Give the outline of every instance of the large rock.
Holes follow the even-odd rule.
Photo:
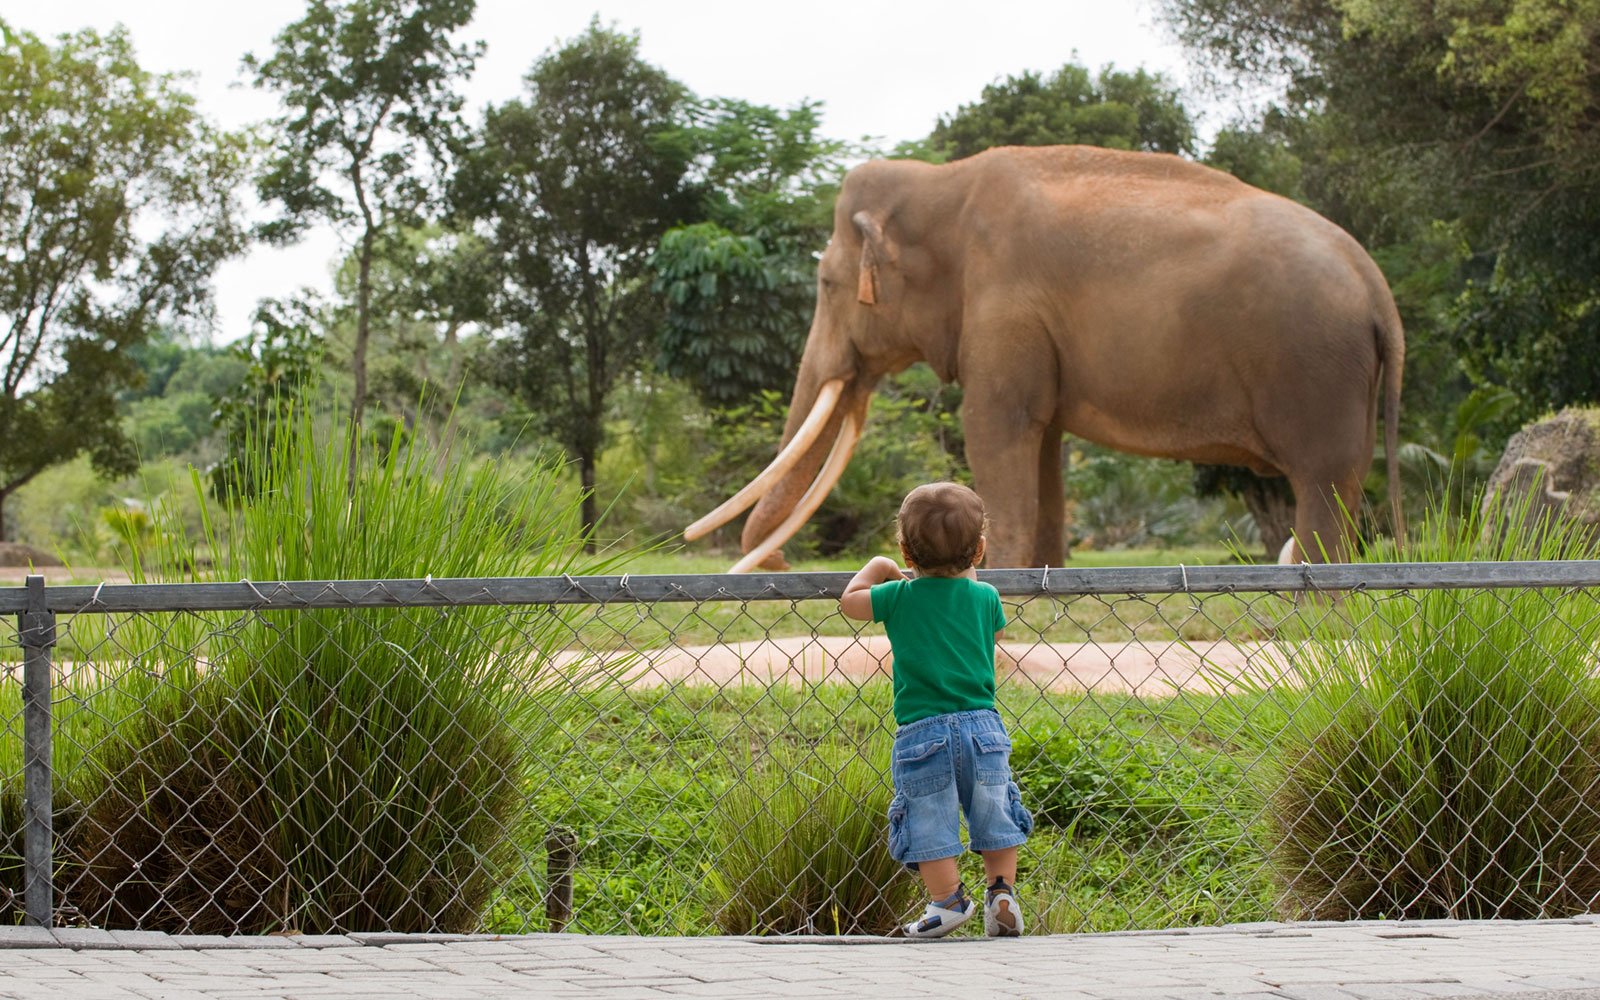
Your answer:
[[[1546,513],[1600,531],[1600,409],[1571,407],[1547,419],[1524,427],[1510,439],[1485,493],[1484,514],[1490,514],[1490,505],[1502,500],[1514,511],[1522,498],[1529,498],[1525,523],[1537,523]],[[1486,530],[1495,530],[1495,525],[1486,523]]]
[[[32,547],[18,543],[8,542],[0,542],[0,567],[27,567],[62,566],[61,561],[52,555]]]

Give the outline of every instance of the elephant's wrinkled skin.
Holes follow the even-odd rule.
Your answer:
[[[1303,206],[1244,184],[1231,176],[1175,157],[1070,147],[999,148],[946,166],[907,161],[871,161],[849,172],[836,204],[834,235],[819,264],[817,305],[792,400],[784,442],[793,437],[826,382],[842,379],[842,394],[819,437],[760,499],[743,530],[746,553],[773,534],[806,492],[843,425],[859,427],[878,379],[924,359],[941,378],[962,384],[967,458],[992,520],[989,566],[1056,565],[1064,558],[1060,436],[1064,432],[1132,453],[1238,466],[1289,477],[1297,500],[1296,533],[1311,557],[1343,558],[1348,545],[1337,503],[1354,512],[1374,448],[1380,393],[1383,399],[1392,482],[1404,342],[1400,319],[1380,270],[1348,233]],[[775,551],[765,565],[784,567]]]

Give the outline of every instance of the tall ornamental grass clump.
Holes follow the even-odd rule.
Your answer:
[[[719,801],[712,814],[713,860],[705,876],[715,923],[723,933],[735,934],[885,934],[894,929],[917,899],[918,880],[888,855],[887,843],[888,780],[875,761],[888,762],[888,746],[866,757],[854,745],[776,747]]]
[[[1273,692],[1285,709],[1270,737],[1268,808],[1271,859],[1284,914],[1297,918],[1542,918],[1590,912],[1600,900],[1600,709],[1595,678],[1600,609],[1593,591],[1509,588],[1348,594],[1302,603],[1301,618],[1313,623],[1301,640],[1283,642],[1301,691],[1290,685]],[[1594,558],[1595,542],[1558,522],[1527,530],[1523,505],[1495,502],[1485,512],[1456,521],[1431,518],[1402,553],[1372,553],[1374,560],[1424,562]]]
[[[561,709],[550,660],[573,638],[568,618],[547,608],[458,607],[150,616],[121,624],[117,642],[139,656],[138,669],[171,675],[138,715],[122,723],[86,765],[86,816],[71,838],[83,870],[68,889],[69,901],[98,925],[190,932],[475,931],[526,837],[528,767]],[[396,433],[390,446],[361,449],[352,478],[344,432],[320,432],[303,416],[254,441],[245,461],[255,494],[233,497],[219,523],[207,522],[204,540],[217,559],[199,580],[367,580],[564,574],[603,568],[582,556],[576,495],[550,460],[519,470],[440,453],[417,437]],[[165,548],[136,555],[135,578],[149,565],[194,565],[195,542],[176,530],[159,534]]]

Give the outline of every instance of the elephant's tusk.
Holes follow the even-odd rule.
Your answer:
[[[787,518],[765,539],[753,548],[730,569],[729,573],[745,573],[753,569],[791,538],[818,508],[842,475],[860,438],[858,419],[854,414],[846,414],[834,445],[818,475]]]
[[[762,472],[732,497],[712,511],[686,528],[683,533],[685,540],[693,541],[728,523],[763,497],[779,479],[788,473],[817,439],[831,416],[841,395],[844,383],[842,379],[833,379],[824,384],[819,391],[810,412],[791,440]]]

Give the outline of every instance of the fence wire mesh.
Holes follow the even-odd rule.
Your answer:
[[[49,589],[57,626],[53,656],[54,921],[189,933],[566,930],[599,933],[885,933],[919,907],[917,881],[887,857],[892,656],[881,628],[844,619],[836,603],[848,574],[792,574],[780,584],[721,577],[520,581],[375,581],[323,584]],[[1334,592],[1306,592],[1290,571],[1221,568],[1075,575],[997,574],[1010,622],[997,652],[998,706],[1012,737],[1011,768],[1036,826],[1018,861],[1030,927],[1047,932],[1155,928],[1280,918],[1549,917],[1594,910],[1600,894],[1600,705],[1594,669],[1599,626],[1593,564],[1488,564],[1423,572],[1408,584],[1374,567],[1337,567]],[[1,903],[21,915],[23,875],[21,639],[15,614],[0,629]],[[969,854],[962,873],[976,887],[982,866]]]

